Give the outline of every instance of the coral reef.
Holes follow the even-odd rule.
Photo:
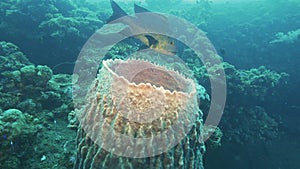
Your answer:
[[[221,146],[221,141],[223,136],[223,132],[222,131],[219,127],[213,126],[209,125],[211,126],[205,126],[203,133],[205,135],[210,135],[210,137],[206,140],[205,144],[207,148],[217,148]]]
[[[22,48],[25,53],[30,53],[29,59],[36,64],[48,64],[48,66],[53,66],[64,61],[67,61],[75,59],[80,50],[80,48],[89,37],[98,29],[103,25],[103,21],[108,17],[108,8],[102,5],[92,5],[87,1],[83,3],[78,1],[64,0],[59,1],[55,0],[44,1],[28,0],[5,0],[0,2],[0,19],[1,21],[0,28],[2,40],[10,41],[18,44]],[[70,41],[73,43],[65,43]],[[27,42],[25,43],[18,43],[20,42]]]
[[[298,41],[298,39],[300,35],[300,29],[296,29],[298,30],[290,31],[285,34],[282,32],[280,32],[276,33],[275,37],[276,37],[275,39],[269,42],[270,43],[294,43],[297,39]]]
[[[51,168],[55,164],[57,168],[71,168],[74,162],[68,162],[73,155],[75,147],[75,132],[67,128],[67,121],[68,113],[72,111],[73,107],[71,96],[71,75],[60,74],[54,75],[49,67],[41,65],[32,65],[16,45],[8,42],[1,41],[0,44],[0,133],[0,168]],[[65,143],[66,147],[62,149]]]
[[[212,2],[208,0],[199,0],[192,5],[183,3],[179,5],[177,9],[172,8],[169,12],[177,16],[180,16],[190,21],[194,24],[199,27],[203,27],[207,25],[208,23],[208,22],[213,14],[211,8],[211,4]]]
[[[270,70],[263,66],[257,67],[259,68],[254,68],[249,70],[237,69],[232,65],[226,62],[223,62],[222,65],[217,65],[211,68],[210,72],[216,72],[220,67],[224,68],[226,75],[228,92],[229,96],[234,96],[234,98],[229,97],[229,101],[234,100],[235,97],[238,101],[240,105],[246,105],[250,102],[254,104],[258,102],[264,101],[267,96],[276,94],[276,87],[282,85],[286,84],[289,76],[288,74],[283,72],[279,73]],[[209,79],[209,75],[206,70],[205,66],[195,67],[194,64],[189,64],[195,75],[197,79],[201,84],[207,88],[210,84]],[[211,76],[214,77],[215,75]]]
[[[3,40],[0,44],[0,95],[1,97],[0,102],[1,108],[4,110],[11,108],[15,108],[18,103],[19,103],[21,95],[19,91],[19,86],[21,79],[21,74],[20,69],[23,67],[31,64],[28,60],[23,54],[24,53],[20,52],[18,47],[11,43],[3,42]]]
[[[49,67],[41,65],[36,66],[29,62],[23,53],[19,51],[18,47],[10,43],[2,42],[0,48],[1,53],[0,58],[1,59],[0,72],[0,93],[1,97],[0,101],[2,109],[17,108],[24,112],[31,114],[35,114],[40,112],[44,109],[52,110],[54,109],[58,109],[57,112],[67,111],[71,109],[72,105],[71,98],[71,75],[65,75],[60,74],[56,75],[53,75],[52,71]],[[64,104],[65,106],[64,110],[58,110],[63,108]],[[65,83],[62,82],[64,79]]]
[[[29,61],[21,51],[20,53],[20,48],[15,45],[11,43],[3,41],[0,41],[0,70],[4,70],[11,71],[17,70],[26,65],[29,65],[30,63]],[[8,56],[10,57],[5,57]]]
[[[101,70],[91,86],[87,96],[87,103],[78,113],[80,124],[77,137],[77,156],[75,168],[142,168],[203,168],[202,157],[205,149],[203,141],[202,128],[202,114],[198,108],[196,87],[192,80],[185,78],[178,73],[150,63],[142,60],[130,60],[126,61],[118,60],[109,60],[104,62]],[[144,157],[137,160],[135,157]],[[166,134],[167,131],[172,133]]]
[[[283,132],[279,130],[279,126],[281,122],[275,119],[268,115],[266,111],[263,107],[257,106],[253,106],[249,107],[239,107],[233,111],[227,113],[231,116],[224,116],[223,120],[226,124],[222,123],[221,126],[224,131],[224,138],[226,141],[241,144],[257,143],[262,141],[266,143],[266,142],[270,142],[275,139],[279,137]]]
[[[220,126],[224,134],[222,139],[226,142],[235,142],[239,144],[254,143],[261,141],[270,141],[282,134],[278,132],[278,125],[281,123],[279,118],[276,119],[272,117],[272,112],[267,112],[265,109],[269,98],[280,97],[277,88],[287,83],[288,77],[287,73],[279,73],[269,70],[262,66],[261,67],[248,70],[239,70],[225,61],[222,66],[224,67],[226,73],[227,83],[227,104]],[[200,78],[205,82],[205,78]]]
[[[2,168],[20,168],[21,160],[20,158],[26,154],[31,153],[33,149],[32,145],[37,143],[35,137],[38,131],[42,129],[41,121],[39,119],[32,116],[26,113],[21,112],[20,110],[14,109],[9,109],[0,114],[0,131],[1,141],[0,148],[1,146],[0,154],[1,152],[0,161],[1,161],[0,166]],[[8,154],[13,154],[13,156],[6,155]]]
[[[234,83],[244,95],[248,95],[248,96],[257,98],[261,101],[265,101],[264,100],[268,94],[274,94],[274,89],[278,86],[285,84],[286,84],[289,76],[287,73],[278,73],[274,71],[269,70],[265,67],[264,66],[260,66],[260,67],[248,70],[239,70],[236,75],[240,80],[242,83],[241,85]]]
[[[263,66],[247,70],[243,69],[238,69],[234,66],[224,61],[221,65],[216,65],[210,68],[212,73],[211,77],[207,72],[206,67],[202,64],[200,60],[194,57],[192,52],[187,50],[183,52],[183,56],[186,60],[187,64],[192,71],[198,81],[207,89],[209,89],[210,83],[209,78],[213,78],[218,75],[218,69],[223,68],[226,74],[227,86],[227,105],[220,124],[220,127],[223,133],[223,141],[228,142],[234,142],[239,144],[254,143],[261,141],[270,141],[275,138],[278,138],[282,133],[278,131],[278,127],[281,122],[279,118],[274,118],[273,112],[267,112],[266,108],[268,104],[268,99],[273,98],[280,97],[279,93],[277,89],[282,86],[286,85],[289,79],[289,74],[282,72],[280,73],[270,70]],[[200,106],[205,116],[207,112],[209,103],[207,99],[202,99]],[[207,144],[207,148],[216,147],[214,143],[218,143],[218,141],[208,140]],[[259,137],[255,136],[256,133]]]
[[[80,48],[87,38],[103,25],[104,21],[111,13],[108,2],[100,5],[91,5],[88,1],[54,0],[1,0],[0,5],[0,24],[1,40],[9,40],[21,46],[23,51],[30,57],[32,62],[50,65],[35,65],[30,62],[15,44],[0,41],[0,168],[71,168],[78,158],[74,157],[73,150],[75,146],[74,132],[66,127],[77,129],[78,123],[71,100],[72,85],[71,80],[72,76],[63,74],[54,74],[62,67],[64,60],[72,64]],[[299,53],[296,47],[299,40],[299,23],[298,14],[289,11],[299,11],[297,1],[281,1],[277,3],[258,2],[237,6],[238,10],[232,10],[232,3],[227,3],[222,6],[212,6],[208,0],[201,0],[196,4],[183,7],[176,1],[164,1],[165,9],[161,8],[161,1],[149,1],[148,2],[154,8],[186,18],[198,26],[203,26],[209,31],[209,35],[213,43],[225,50],[224,59],[229,62],[211,68],[216,72],[221,67],[225,68],[228,88],[228,96],[227,105],[221,124],[222,132],[218,129],[207,142],[207,147],[215,147],[226,141],[242,144],[248,143],[267,142],[280,136],[279,127],[281,123],[277,113],[267,109],[265,103],[270,100],[286,97],[278,94],[278,87],[285,85],[288,75],[278,71],[291,71],[297,78],[299,66],[295,57]],[[209,105],[209,85],[209,76],[200,60],[196,60],[187,51],[182,58],[193,72],[189,71],[175,61],[171,61],[167,68],[180,72],[186,77],[195,76],[197,82],[196,87],[201,103],[200,108],[207,114],[205,107]],[[134,164],[146,162],[161,165],[174,157],[178,159],[175,155],[183,149],[180,145],[189,145],[188,150],[192,147],[193,140],[186,138],[169,154],[163,154],[167,158],[160,157],[136,161],[126,158],[106,157],[116,161],[125,160],[124,164]],[[136,46],[131,46],[125,43],[119,43],[109,52],[107,58],[124,58],[136,50]],[[290,87],[296,87],[299,80],[295,78],[288,90],[280,90],[288,96],[298,93]],[[95,144],[91,145],[90,140],[83,138],[81,146],[90,146],[89,152],[100,149]],[[278,45],[269,45],[286,43],[287,48],[278,48]],[[85,131],[78,131],[78,138],[83,137]],[[171,3],[176,4],[178,8],[168,8]],[[231,64],[237,65],[248,70],[241,70]],[[168,83],[173,84],[174,80],[170,77]],[[157,79],[153,78],[146,82],[150,83]],[[277,72],[269,70],[270,66],[274,68]],[[289,22],[292,28],[284,26]],[[186,152],[200,151],[200,148]],[[263,68],[258,65],[269,65]],[[81,148],[83,155],[86,149]],[[169,86],[169,90],[177,89]],[[20,128],[24,128],[24,132],[20,132]],[[159,159],[164,162],[158,164]],[[157,58],[152,58],[154,63]],[[53,66],[54,70],[47,66]],[[103,151],[105,155],[110,153]]]

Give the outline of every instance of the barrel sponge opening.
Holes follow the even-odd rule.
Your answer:
[[[154,86],[158,87],[162,87],[172,92],[174,91],[179,92],[183,92],[187,93],[196,92],[191,89],[195,89],[194,84],[190,79],[187,79],[177,72],[170,70],[168,70],[164,67],[155,65],[149,62],[141,60],[129,60],[125,62],[120,60],[116,60],[113,62],[104,62],[105,65],[114,72],[118,76],[123,76],[130,83],[140,84],[141,83],[148,83]]]

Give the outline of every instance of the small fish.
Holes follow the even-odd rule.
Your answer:
[[[226,56],[226,52],[225,48],[220,48],[219,51],[220,54],[224,56],[225,54]]]
[[[157,52],[167,55],[172,56],[176,54],[177,53],[176,46],[176,40],[167,36],[159,34],[152,33],[148,33],[146,34],[142,34],[134,36],[135,38],[140,40],[145,46],[145,48],[149,48],[152,49]],[[139,31],[145,32],[147,29],[138,24],[138,19],[134,17],[128,17],[125,19],[121,20],[122,23],[128,25],[130,33],[123,33],[126,34],[131,34],[135,32],[141,32]],[[107,20],[107,23],[112,22],[115,20],[124,16],[128,16],[128,15],[117,3],[112,0],[110,1],[113,12],[112,16]],[[136,14],[139,13],[150,12],[150,11],[146,9],[135,4],[134,6],[134,10]],[[166,17],[162,15],[157,14],[155,18],[154,17],[156,23],[162,22],[166,22]]]

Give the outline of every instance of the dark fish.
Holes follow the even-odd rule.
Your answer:
[[[220,48],[219,51],[221,55],[226,55],[226,50],[224,48]]]
[[[177,51],[176,48],[175,40],[174,39],[164,35],[152,33],[148,33],[146,34],[142,34],[134,36],[135,38],[140,40],[146,47],[163,54],[170,55],[175,55]],[[133,17],[128,17],[120,22],[124,24],[128,25],[130,33],[126,33],[129,34],[141,31],[145,32],[147,29],[139,24],[137,18]],[[128,15],[117,3],[112,0],[110,1],[113,12],[112,16],[107,20],[107,23],[112,22],[115,20],[124,16],[128,16]],[[134,6],[134,10],[136,14],[139,13],[150,12],[150,11],[142,7],[135,4]],[[155,22],[158,23],[163,21],[165,25],[166,18],[165,16],[157,14],[155,18]]]

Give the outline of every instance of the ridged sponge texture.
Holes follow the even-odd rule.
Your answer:
[[[193,81],[184,77],[179,73],[151,63],[143,60],[108,60],[103,62],[103,65],[88,92],[85,105],[79,112],[80,127],[78,131],[77,142],[77,158],[74,168],[79,169],[128,168],[192,168],[203,168],[202,161],[202,155],[205,149],[202,138],[202,131],[203,125],[202,114],[198,107],[196,88]]]

